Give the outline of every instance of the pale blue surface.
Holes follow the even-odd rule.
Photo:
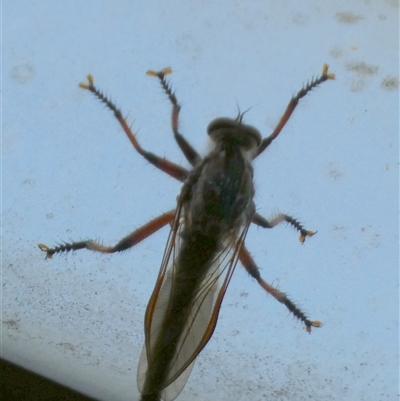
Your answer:
[[[96,82],[124,111],[145,148],[186,166],[169,129],[170,106],[157,81],[144,75],[146,70],[172,66],[171,83],[182,103],[181,130],[198,150],[206,150],[205,129],[211,118],[237,115],[236,102],[242,110],[252,107],[244,119],[266,135],[273,129],[291,96],[327,62],[338,80],[325,83],[304,99],[277,141],[255,163],[258,211],[267,217],[277,210],[291,213],[319,233],[300,247],[295,231],[281,226],[269,232],[252,226],[246,241],[265,278],[283,290],[324,325],[309,336],[281,305],[266,295],[239,265],[224,301],[215,335],[199,358],[179,401],[248,400],[393,401],[398,395],[398,1],[365,2],[361,1],[250,2],[228,1],[104,1],[32,2],[23,0],[3,2],[3,249],[2,356],[102,400],[137,400],[136,370],[143,339],[143,313],[155,279],[169,229],[165,229],[127,253],[108,257],[82,252],[45,261],[36,244],[91,237],[113,244],[125,234],[173,206],[181,185],[152,167],[134,152],[111,113],[77,85],[90,71]]]

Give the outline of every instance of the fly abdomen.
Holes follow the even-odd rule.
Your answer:
[[[143,395],[147,393],[147,398],[142,397],[142,401],[153,401],[152,397],[158,397],[166,386],[166,381],[170,371],[170,367],[176,356],[177,348],[193,307],[193,303],[196,298],[196,294],[216,255],[220,241],[216,238],[207,236],[196,230],[185,230],[182,234],[180,251],[174,264],[175,273],[168,300],[168,306],[152,350],[152,356],[148,363],[148,368],[143,391]]]

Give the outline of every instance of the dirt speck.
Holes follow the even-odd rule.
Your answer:
[[[19,325],[19,320],[13,319],[6,319],[8,320],[3,320],[3,325],[9,329],[14,330],[19,330],[20,324]]]
[[[398,78],[392,76],[388,76],[382,80],[381,84],[381,88],[385,90],[392,91],[398,89],[399,85],[399,81]]]
[[[364,80],[360,79],[361,80],[353,80],[350,85],[350,88],[351,92],[359,92],[363,90],[366,85]]]
[[[13,67],[11,71],[11,77],[16,81],[21,84],[25,84],[32,80],[35,74],[34,69],[32,65],[28,63],[19,65]]]
[[[342,177],[344,173],[343,172],[338,164],[339,163],[332,162],[328,164],[327,169],[327,175],[331,181],[336,181]]]
[[[331,49],[330,54],[332,57],[337,58],[341,57],[343,55],[343,51],[339,48],[335,46]]]
[[[364,62],[351,62],[346,65],[346,69],[349,71],[355,72],[360,75],[363,76],[371,76],[377,73],[379,69],[379,67],[374,65],[369,65]]]
[[[338,21],[344,24],[354,24],[364,19],[361,15],[355,14],[351,12],[337,12],[335,16]]]
[[[397,0],[386,0],[386,3],[390,6],[395,8],[399,8],[399,1]]]

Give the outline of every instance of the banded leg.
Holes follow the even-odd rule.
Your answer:
[[[135,135],[127,123],[121,112],[114,103],[110,100],[100,91],[94,86],[94,81],[92,75],[87,75],[88,83],[80,83],[79,86],[83,89],[90,91],[114,113],[114,115],[120,124],[131,143],[137,152],[143,156],[146,160],[162,171],[182,182],[186,179],[188,172],[186,169],[176,164],[143,149],[137,140]]]
[[[46,258],[52,258],[53,254],[78,250],[83,249],[87,249],[95,252],[110,253],[120,252],[130,248],[142,241],[166,225],[173,222],[175,214],[175,209],[161,215],[142,226],[125,237],[114,246],[107,246],[92,240],[61,244],[61,245],[51,248],[43,244],[39,244],[38,247],[44,252],[46,252]]]
[[[239,258],[242,264],[247,271],[253,278],[257,280],[258,284],[268,293],[281,303],[285,305],[291,313],[305,324],[307,332],[310,333],[312,327],[321,327],[321,322],[317,321],[312,321],[308,319],[304,312],[289,299],[286,294],[280,291],[265,281],[261,276],[258,268],[254,260],[251,256],[249,252],[243,244],[243,246],[239,254]]]
[[[262,140],[262,142],[257,152],[256,157],[262,153],[272,142],[280,133],[283,128],[291,116],[297,105],[300,100],[309,92],[316,87],[322,83],[330,79],[335,79],[335,74],[328,73],[328,65],[324,64],[321,76],[318,78],[314,78],[293,97],[289,102],[287,107],[278,124],[270,136]]]
[[[179,131],[178,127],[179,123],[179,114],[181,108],[174,93],[165,78],[165,75],[168,75],[172,73],[172,68],[166,68],[158,72],[151,70],[147,71],[147,75],[152,76],[159,78],[161,85],[168,97],[173,106],[171,118],[171,124],[175,139],[178,145],[184,154],[189,163],[194,166],[201,161],[201,157],[183,136]]]
[[[310,237],[316,234],[316,231],[314,232],[306,229],[294,218],[288,215],[280,213],[270,220],[265,219],[265,218],[257,213],[255,213],[251,222],[261,227],[270,229],[283,222],[284,221],[293,226],[296,230],[300,232],[299,241],[303,244],[305,241],[306,237]]]

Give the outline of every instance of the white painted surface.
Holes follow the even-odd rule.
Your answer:
[[[168,232],[167,228],[123,255],[103,256],[84,251],[46,261],[35,245],[40,241],[52,246],[58,241],[85,238],[99,238],[109,245],[158,214],[173,207],[181,185],[152,167],[135,153],[110,112],[77,85],[90,71],[96,82],[128,115],[143,147],[186,166],[169,129],[170,107],[156,80],[145,76],[145,70],[173,66],[172,85],[182,103],[181,130],[198,150],[206,150],[205,126],[216,116],[236,116],[236,101],[242,110],[252,107],[244,119],[268,136],[292,95],[327,62],[338,79],[324,84],[303,100],[278,140],[255,163],[258,211],[266,216],[277,210],[293,214],[319,233],[300,247],[295,231],[282,226],[271,231],[252,228],[246,242],[267,280],[276,284],[325,326],[309,335],[238,266],[224,302],[216,332],[199,359],[179,401],[247,400],[392,401],[398,397],[398,53],[398,1],[365,1],[242,2],[238,1],[103,1],[33,2],[20,0],[3,2],[3,189],[2,357],[103,400],[137,400],[136,369],[143,338],[143,313],[156,276]]]

